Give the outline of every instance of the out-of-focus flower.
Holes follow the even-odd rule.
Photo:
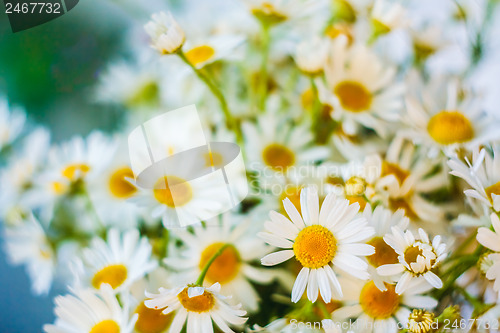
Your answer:
[[[83,250],[83,260],[78,259],[75,264],[76,286],[91,286],[98,290],[102,284],[108,284],[117,292],[121,291],[129,287],[134,282],[143,277],[147,273],[155,268],[157,264],[151,260],[151,246],[145,237],[140,237],[139,232],[135,229],[130,230],[122,234],[116,229],[110,229],[107,234],[107,243],[101,237],[95,237],[92,241],[90,247]]]
[[[384,65],[371,50],[362,44],[358,44],[351,47],[347,47],[347,40],[343,35],[335,40],[325,69],[326,85],[319,84],[320,98],[323,102],[331,105],[333,109],[331,115],[333,119],[342,122],[343,130],[348,134],[356,134],[359,130],[359,125],[375,130],[378,134],[383,136],[388,133],[388,122],[397,120],[399,111],[402,104],[401,96],[404,89],[403,85],[395,82],[396,69],[392,67]]]
[[[400,294],[396,293],[394,284],[386,284],[386,291],[381,291],[372,280],[365,283],[359,283],[359,281],[351,281],[348,294],[343,300],[344,306],[333,312],[333,318],[344,320],[350,318],[357,318],[352,326],[356,328],[356,332],[370,333],[375,332],[394,333],[399,332],[398,323],[406,327],[411,310],[416,307],[427,309],[431,309],[437,306],[438,302],[430,296],[424,296],[420,294],[430,291],[431,287],[423,281],[417,282],[413,281],[404,292]]]
[[[17,108],[10,108],[8,101],[5,97],[0,96],[0,151],[6,146],[12,143],[20,134],[24,126],[26,119],[26,114],[21,110]]]
[[[307,296],[310,301],[316,301],[320,293],[323,300],[328,301],[332,299],[332,295],[338,298],[342,297],[342,289],[330,263],[344,271],[360,279],[367,279],[369,276],[366,270],[369,265],[357,256],[368,256],[374,254],[374,247],[361,242],[374,234],[373,228],[367,226],[367,221],[361,217],[354,219],[359,209],[359,204],[349,205],[348,200],[338,200],[334,194],[330,194],[325,198],[320,211],[318,194],[315,187],[302,188],[300,200],[302,216],[288,198],[283,201],[284,207],[290,219],[279,213],[271,211],[270,216],[271,220],[265,223],[266,231],[258,234],[268,243],[285,250],[272,253],[262,258],[262,264],[268,266],[276,265],[289,259],[295,257],[303,267],[296,279],[291,296],[292,302],[297,302],[302,297],[307,285]]]
[[[244,42],[244,37],[236,35],[217,35],[207,38],[205,42],[194,43],[191,45],[186,44],[183,51],[188,61],[197,68],[201,68],[209,64],[222,59],[227,59],[234,56],[236,48]]]
[[[5,247],[9,260],[16,265],[24,264],[29,275],[32,281],[32,289],[35,294],[47,294],[51,286],[56,267],[56,254],[49,241],[39,221],[31,214],[22,224],[14,227],[10,227],[5,230]]]
[[[489,255],[488,258],[492,263],[486,273],[486,277],[490,280],[494,280],[494,290],[500,294],[500,227],[500,220],[498,216],[493,212],[490,217],[491,221],[494,231],[484,227],[478,229],[477,239],[479,243],[491,250],[495,252],[495,253]]]
[[[193,233],[178,231],[174,234],[185,244],[185,249],[177,256],[166,257],[164,261],[171,269],[179,271],[179,278],[190,280],[195,280],[210,258],[225,244],[231,244],[213,262],[207,272],[204,283],[210,285],[217,282],[221,285],[222,294],[232,295],[237,303],[241,303],[246,310],[254,312],[258,309],[258,303],[260,299],[255,289],[250,283],[250,281],[262,284],[269,284],[277,275],[272,270],[254,267],[251,262],[259,259],[270,251],[254,233],[249,233],[250,221],[243,222],[236,226],[231,226],[232,220],[238,217],[225,214],[221,225],[214,225],[213,221],[208,221],[206,228],[199,227],[195,228]]]
[[[396,29],[401,28],[405,26],[405,11],[403,7],[398,3],[392,3],[386,0],[376,0],[371,13],[371,22],[373,31],[372,33],[374,37],[377,37],[388,33]]]
[[[476,199],[480,202],[488,207],[492,207],[496,211],[500,211],[500,160],[499,156],[500,152],[498,147],[494,145],[492,155],[484,149],[477,149],[473,150],[472,159],[472,165],[468,160],[466,165],[462,160],[455,157],[450,159],[448,163],[451,169],[450,173],[465,180],[474,189],[469,189],[463,192],[469,197]]]
[[[174,333],[180,333],[187,321],[187,332],[212,332],[213,321],[219,329],[226,333],[234,332],[229,328],[228,324],[238,326],[243,325],[247,319],[243,317],[246,313],[240,306],[231,306],[226,303],[226,297],[219,294],[221,288],[220,284],[216,283],[208,288],[188,285],[172,289],[159,288],[159,294],[145,293],[150,300],[145,301],[145,305],[150,308],[159,309],[164,309],[163,314],[175,313],[169,332]]]
[[[55,312],[57,317],[55,323],[44,326],[44,331],[48,333],[73,332],[95,332],[118,333],[132,333],[134,323],[137,319],[137,315],[129,319],[127,309],[123,309],[113,293],[110,285],[104,285],[100,290],[87,289],[74,291],[74,295],[58,296],[55,300],[56,305]]]
[[[303,72],[308,75],[313,76],[321,74],[325,66],[328,55],[329,47],[329,43],[325,40],[318,37],[314,37],[313,39],[300,43],[297,47],[295,58],[295,61],[299,69]]]
[[[410,230],[402,231],[398,226],[392,227],[392,234],[384,235],[384,241],[394,249],[398,255],[398,259],[399,263],[383,265],[377,268],[378,275],[387,276],[393,276],[398,275],[397,286],[396,284],[395,292],[400,295],[416,281],[427,281],[433,288],[441,288],[443,284],[441,280],[432,270],[436,268],[444,259],[448,255],[445,251],[447,245],[441,242],[441,236],[436,235],[431,243],[427,234],[423,229],[419,228],[418,233],[419,238],[416,238]],[[399,277],[400,273],[404,273]]]
[[[185,36],[184,32],[174,18],[171,13],[160,12],[152,15],[152,20],[147,23],[144,27],[145,31],[148,33],[152,40],[152,47],[157,50],[162,54],[170,54],[174,53],[181,48],[185,41]]]

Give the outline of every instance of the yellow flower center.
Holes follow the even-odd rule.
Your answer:
[[[228,283],[234,279],[239,271],[240,265],[240,257],[238,252],[234,246],[230,246],[225,248],[221,254],[216,258],[210,266],[207,272],[206,277],[207,280],[212,283],[218,282],[222,284]],[[226,243],[218,242],[210,245],[203,250],[199,263],[199,268],[203,269],[212,256]]]
[[[224,160],[223,155],[217,152],[210,152],[205,155],[205,166],[210,166],[219,167],[223,165],[224,165]]]
[[[412,263],[416,263],[419,256],[423,256],[423,252],[421,248],[417,245],[413,245],[405,250],[404,257],[404,259],[409,266],[410,266],[410,270],[414,273],[418,274],[422,274],[430,270],[427,266],[422,270],[424,271],[414,272],[411,266]],[[436,263],[436,259],[430,259],[429,263],[431,267]]]
[[[362,196],[365,192],[366,187],[367,183],[364,179],[360,177],[355,176],[350,178],[346,181],[345,186],[346,187],[344,187],[346,195],[351,196]]]
[[[132,170],[128,167],[124,167],[115,171],[110,177],[108,185],[111,193],[117,198],[121,199],[125,199],[131,197],[138,189],[125,178],[133,178],[134,176]]]
[[[394,175],[398,181],[401,186],[410,174],[410,172],[401,168],[400,166],[394,163],[383,161],[382,166],[382,170],[381,174],[383,178],[384,177],[388,175]]]
[[[275,7],[271,3],[267,2],[263,2],[260,7],[252,9],[252,14],[258,19],[263,22],[267,24],[277,24],[282,22],[288,19],[286,15],[277,11]]]
[[[209,60],[214,56],[215,52],[215,50],[210,46],[206,45],[202,45],[193,48],[186,52],[185,55],[189,62],[195,66],[201,63],[205,62]]]
[[[128,98],[126,102],[129,107],[134,107],[146,104],[153,104],[158,102],[160,90],[158,84],[154,81],[148,81],[140,87]]]
[[[434,314],[425,310],[419,309],[414,309],[409,317],[409,323],[408,327],[410,333],[426,333],[430,332],[432,328],[432,324],[434,323]]]
[[[328,37],[332,39],[334,39],[341,35],[342,35],[346,36],[348,40],[348,44],[351,44],[353,40],[352,31],[351,27],[347,24],[343,23],[337,23],[330,25],[324,30],[324,34]]]
[[[413,43],[413,48],[415,56],[415,62],[420,63],[424,61],[430,56],[436,52],[436,47],[425,43],[421,41],[414,40]]]
[[[191,200],[193,196],[192,189],[189,183],[183,179],[175,176],[167,176],[157,181],[153,191],[155,199],[159,202],[173,208],[182,206],[186,204]]]
[[[364,210],[365,206],[366,207],[367,202],[364,196],[353,195],[355,196],[346,195],[345,197],[348,201],[349,199],[349,204],[351,204],[358,203],[360,206],[360,210]]]
[[[114,320],[108,319],[100,322],[93,326],[90,332],[91,333],[119,333],[120,331],[120,327]]]
[[[474,137],[474,130],[469,119],[467,118],[461,113],[457,111],[441,111],[433,116],[429,121],[427,126],[427,130],[430,136],[439,144],[446,145],[457,143],[461,143],[469,141]]]
[[[124,265],[120,264],[110,265],[105,267],[96,273],[95,274],[92,279],[92,284],[94,288],[99,289],[102,283],[106,283],[110,285],[114,289],[118,287],[123,284],[127,277],[127,269]]]
[[[268,166],[276,170],[284,170],[291,166],[295,164],[295,154],[290,149],[283,145],[274,143],[267,146],[263,151],[262,155],[264,163]]]
[[[141,302],[135,311],[138,315],[138,319],[135,325],[135,330],[141,333],[159,333],[163,332],[168,328],[171,323],[173,318],[172,314],[163,314],[161,310],[149,308],[144,305],[144,302]]]
[[[372,101],[372,96],[371,92],[366,89],[362,84],[354,81],[344,81],[339,83],[338,83],[334,89],[335,94],[338,98],[343,108],[348,111],[353,112],[361,112],[366,110],[370,108]]]
[[[335,238],[330,230],[323,226],[317,225],[313,225],[305,228],[300,231],[293,245],[293,249],[296,259],[305,267],[314,269],[325,266],[333,260],[337,250],[337,243]]]
[[[389,198],[389,206],[392,211],[395,212],[400,209],[404,210],[405,216],[412,220],[418,220],[419,218],[417,214],[413,209],[410,204],[408,200],[410,199],[406,198]]]
[[[363,288],[360,295],[360,304],[365,314],[375,319],[386,319],[394,315],[398,309],[400,304],[400,297],[396,294],[394,285],[385,285],[387,289],[386,291],[380,291],[376,286],[373,281],[369,281]]]
[[[68,187],[64,184],[56,181],[57,182],[52,182],[51,185],[53,192],[59,195],[61,195],[66,192],[67,188]]]
[[[90,171],[90,167],[86,164],[80,163],[77,163],[69,165],[61,171],[62,175],[62,176],[68,179],[73,181],[76,177],[85,176],[86,173]]]
[[[390,32],[391,30],[391,28],[379,20],[373,18],[371,21],[373,30],[373,34],[374,36],[378,36],[386,34]]]
[[[500,182],[498,182],[494,184],[486,188],[485,187],[485,191],[490,200],[493,201],[493,194],[498,195],[500,195]]]
[[[178,298],[183,307],[188,311],[200,313],[207,312],[211,310],[215,304],[215,300],[213,295],[209,292],[206,289],[203,294],[195,297],[189,298],[188,293],[188,288],[185,288],[180,294],[179,292]]]
[[[374,246],[375,250],[375,253],[367,258],[369,262],[372,266],[377,267],[387,264],[394,264],[398,262],[398,256],[394,249],[385,242],[382,237],[378,236],[371,239],[367,244]]]

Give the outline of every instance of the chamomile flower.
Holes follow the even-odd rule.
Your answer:
[[[470,150],[488,141],[498,137],[497,124],[481,110],[475,100],[469,96],[464,99],[460,97],[458,81],[445,82],[438,77],[422,88],[421,99],[408,95],[406,102],[408,117],[408,124],[412,129],[405,129],[402,134],[418,143],[427,145],[435,150],[440,150],[449,155],[455,155],[456,149],[464,147]]]
[[[282,179],[284,174],[296,167],[302,166],[324,159],[328,156],[328,148],[313,145],[313,136],[309,128],[304,125],[291,126],[289,123],[284,123],[278,119],[277,115],[272,114],[266,117],[259,117],[257,124],[243,123],[243,129],[245,136],[252,139],[248,140],[247,153],[249,157],[253,162],[249,167],[260,173],[261,181],[265,182],[266,178],[274,180]],[[276,128],[282,128],[279,132]],[[299,141],[293,138],[301,138]],[[264,188],[267,184],[261,184]]]
[[[108,285],[104,285],[100,290],[87,289],[73,291],[74,295],[58,296],[55,300],[56,305],[55,312],[57,318],[54,324],[49,324],[44,326],[44,332],[49,333],[72,332],[85,333],[83,332],[102,333],[131,333],[137,316],[128,319],[127,309],[123,309],[113,293],[112,288]]]
[[[443,284],[441,280],[433,271],[444,260],[447,255],[446,251],[446,244],[441,243],[441,236],[437,235],[431,242],[426,232],[420,228],[418,230],[418,238],[416,238],[410,230],[402,231],[398,226],[392,227],[392,233],[384,236],[384,241],[393,248],[398,255],[398,263],[394,264],[386,264],[377,268],[377,274],[384,276],[394,276],[402,273],[395,288],[395,292],[400,295],[411,285],[412,281],[427,281],[433,288],[441,288]]]
[[[484,227],[478,228],[477,240],[480,244],[491,250],[495,252],[495,253],[488,255],[488,259],[490,262],[489,267],[486,272],[486,278],[490,280],[494,280],[494,290],[500,294],[500,220],[498,216],[493,212],[490,216],[492,224],[494,231]]]
[[[139,232],[135,229],[130,230],[122,234],[116,229],[110,229],[107,234],[107,239],[106,243],[101,237],[96,237],[92,240],[89,248],[85,248],[82,253],[82,259],[78,259],[75,264],[76,286],[91,286],[98,290],[104,284],[108,284],[117,292],[121,291],[127,288],[134,282],[141,278],[147,273],[155,268],[157,264],[151,260],[151,246],[146,238],[140,238]]]
[[[5,247],[7,255],[11,263],[15,265],[24,264],[29,275],[32,281],[32,289],[35,294],[44,294],[48,293],[52,283],[56,267],[56,254],[49,241],[39,221],[31,214],[22,224],[14,227],[9,227],[5,229]]]
[[[170,327],[169,333],[180,333],[187,321],[187,332],[213,332],[213,322],[217,325],[219,329],[226,333],[233,332],[228,324],[236,326],[243,325],[247,319],[243,317],[246,313],[240,306],[231,306],[226,303],[227,297],[223,296],[219,293],[221,288],[220,284],[216,283],[207,288],[196,286],[190,286],[188,285],[171,289],[159,288],[159,294],[153,294],[146,291],[146,296],[151,299],[145,301],[145,305],[150,308],[159,309],[163,309],[164,314],[175,313],[174,318]]]
[[[147,23],[144,28],[151,38],[152,42],[151,46],[162,54],[169,54],[174,53],[181,48],[185,41],[185,33],[173,17],[171,13],[160,12],[152,15],[152,20]]]
[[[290,219],[272,210],[269,216],[272,220],[265,223],[266,231],[259,234],[266,242],[277,247],[285,249],[268,255],[261,259],[263,265],[269,266],[276,265],[289,259],[295,257],[303,267],[298,275],[293,288],[291,298],[292,302],[297,302],[302,297],[307,285],[307,296],[310,301],[316,301],[319,293],[324,300],[332,300],[332,295],[338,298],[342,297],[342,288],[330,264],[360,279],[368,279],[367,264],[357,256],[368,256],[374,254],[374,247],[360,243],[374,234],[373,228],[367,226],[367,222],[363,217],[355,218],[359,208],[359,204],[350,205],[347,200],[338,199],[334,194],[330,194],[324,199],[320,212],[318,195],[315,187],[308,187],[301,190],[301,215],[289,199],[285,199],[283,203],[286,211]]]
[[[180,230],[175,233],[186,247],[181,253],[179,257],[168,257],[163,261],[171,268],[180,271],[181,279],[195,280],[210,258],[225,244],[231,244],[214,261],[208,270],[205,278],[206,284],[211,285],[217,282],[221,285],[222,294],[232,295],[236,303],[241,303],[246,310],[254,312],[258,309],[259,296],[250,281],[262,284],[269,284],[275,276],[272,270],[255,267],[250,263],[259,259],[270,251],[264,243],[252,233],[248,232],[250,225],[250,220],[242,221],[240,225],[231,226],[231,220],[237,217],[226,214],[222,219],[222,225],[215,225],[212,221],[208,221],[206,228],[200,227],[194,228],[194,234]]]
[[[343,35],[334,41],[325,69],[326,86],[320,81],[319,88],[321,102],[331,105],[333,109],[331,115],[333,119],[342,122],[343,130],[348,134],[357,134],[359,125],[375,130],[378,134],[385,136],[388,131],[387,122],[394,121],[398,118],[398,113],[402,103],[403,84],[394,84],[396,72],[395,68],[383,64],[372,51],[362,44],[358,44],[351,47],[347,47],[347,40]]]
[[[498,146],[494,146],[491,153],[484,149],[475,149],[472,153],[472,163],[467,160],[465,164],[463,160],[456,157],[449,159],[448,164],[451,169],[450,174],[464,179],[474,189],[469,189],[463,192],[469,197],[476,199],[480,202],[488,207],[492,207],[496,211],[500,211],[500,158],[499,156],[500,152]]]
[[[26,115],[24,112],[17,108],[10,107],[8,101],[5,97],[0,96],[0,151],[6,146],[12,143],[20,134],[24,126],[26,119]]]
[[[384,240],[384,236],[391,231],[391,226],[397,226],[401,229],[406,229],[409,224],[409,219],[404,216],[404,210],[399,210],[394,213],[382,206],[377,206],[372,212],[372,208],[369,203],[364,210],[363,215],[371,226],[375,228],[375,235],[367,243],[371,245],[375,248],[375,253],[367,258],[369,265],[368,270],[375,285],[382,291],[387,290],[386,283],[393,283],[389,278],[379,275],[376,270],[380,266],[388,264],[394,264],[398,263],[398,255],[391,246],[388,245]]]
[[[398,323],[402,324],[406,327],[411,310],[416,307],[420,308],[431,309],[437,306],[438,302],[430,296],[426,296],[420,295],[432,289],[425,283],[415,281],[401,294],[396,293],[395,286],[387,283],[384,292],[377,287],[373,281],[362,283],[356,281],[350,284],[352,288],[349,292],[349,296],[344,298],[343,302],[344,306],[334,311],[332,315],[334,319],[343,320],[350,318],[356,318],[356,320],[351,326],[356,333],[394,333],[399,332]]]
[[[435,223],[444,220],[444,212],[443,208],[431,202],[425,198],[425,194],[429,193],[448,186],[449,182],[443,163],[439,160],[433,160],[427,157],[421,149],[417,149],[413,144],[400,137],[396,137],[391,144],[382,163],[382,177],[380,182],[386,189],[388,193],[388,207],[394,211],[401,209],[405,210],[405,215],[413,221],[423,221]]]
[[[315,36],[313,39],[301,42],[297,47],[295,58],[295,62],[300,70],[307,75],[313,76],[321,74],[323,71],[326,61],[328,55],[329,43],[325,40]]]
[[[235,49],[244,42],[244,37],[235,35],[216,35],[205,40],[207,41],[196,43],[186,44],[183,51],[186,58],[191,64],[197,68],[201,68],[220,59],[226,59],[230,57],[234,57]]]

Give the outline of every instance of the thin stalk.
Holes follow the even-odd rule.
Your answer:
[[[258,107],[260,111],[264,111],[267,97],[268,83],[268,67],[270,42],[270,27],[268,24],[262,23],[262,57],[260,71],[259,79],[258,96]]]
[[[205,265],[198,278],[196,282],[195,281],[195,285],[200,286],[204,285],[203,284],[204,279],[211,265],[215,260],[216,258],[220,256],[225,249],[230,246],[232,245],[228,243],[227,243],[223,245],[222,245],[220,249],[213,255]]]
[[[243,143],[243,139],[241,131],[236,121],[232,116],[227,103],[226,99],[221,91],[212,81],[206,74],[195,67],[187,58],[182,50],[178,50],[177,53],[180,58],[190,67],[200,80],[204,82],[212,93],[218,100],[224,115],[226,123],[226,126],[236,134],[237,143],[241,144]]]

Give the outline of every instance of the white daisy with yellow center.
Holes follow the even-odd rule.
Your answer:
[[[493,228],[494,232],[488,228],[482,227],[478,229],[477,240],[480,244],[484,246],[494,252],[494,253],[488,255],[488,260],[491,261],[490,266],[486,272],[486,278],[494,281],[493,289],[500,294],[500,220],[497,214],[493,213],[490,216],[491,221]]]
[[[324,200],[320,211],[318,194],[315,187],[302,188],[300,201],[301,207],[301,215],[289,199],[284,199],[283,204],[290,219],[279,213],[271,211],[270,216],[271,220],[265,223],[265,231],[258,235],[271,245],[286,249],[265,256],[261,261],[263,265],[269,266],[276,265],[294,257],[303,267],[298,275],[293,288],[291,298],[292,302],[299,302],[307,286],[307,298],[313,302],[317,300],[319,293],[324,300],[331,300],[333,295],[337,298],[342,297],[342,288],[330,264],[360,279],[368,279],[367,263],[358,256],[368,256],[374,254],[374,247],[361,242],[375,234],[373,228],[367,226],[367,221],[362,217],[355,218],[359,208],[359,204],[349,205],[348,200],[339,199],[333,194],[329,194]]]
[[[205,42],[191,43],[187,43],[183,48],[184,55],[189,62],[198,69],[219,60],[224,59],[224,60],[234,58],[237,47],[241,45],[244,41],[244,37],[235,35],[217,35],[207,38]]]
[[[163,309],[163,314],[167,314],[174,313],[174,317],[169,330],[170,333],[180,333],[187,321],[186,328],[188,332],[213,332],[213,323],[215,323],[220,330],[226,333],[234,332],[228,325],[239,327],[245,323],[247,318],[242,317],[247,313],[241,309],[241,305],[237,306],[231,306],[225,302],[227,297],[220,295],[220,284],[216,283],[207,288],[187,285],[177,288],[169,289],[159,288],[159,294],[153,294],[146,291],[146,296],[151,299],[144,301],[146,307],[154,309]]]
[[[97,236],[92,241],[90,247],[83,250],[83,259],[76,261],[75,269],[76,277],[76,285],[91,286],[98,290],[104,284],[109,284],[116,293],[127,288],[134,282],[140,279],[157,266],[156,262],[151,259],[151,246],[145,237],[140,238],[140,234],[135,228],[121,234],[117,229],[110,229],[107,234],[107,242]]]
[[[252,162],[249,164],[249,168],[257,172],[261,183],[261,187],[266,187],[278,182],[283,182],[285,176],[296,168],[328,158],[329,150],[325,147],[314,145],[314,138],[308,125],[296,125],[292,127],[290,123],[281,121],[278,116],[274,114],[269,114],[258,119],[256,124],[245,122],[243,125],[243,131],[247,139],[247,155]]]
[[[56,306],[55,311],[56,319],[54,324],[48,324],[44,326],[44,332],[49,333],[72,332],[107,333],[115,333],[132,332],[133,326],[138,317],[136,315],[129,319],[127,310],[122,308],[109,285],[104,285],[100,290],[86,289],[73,291],[74,295],[57,296],[55,300]]]
[[[388,264],[398,264],[398,255],[393,248],[384,241],[384,236],[391,231],[391,226],[397,226],[403,230],[407,228],[409,224],[409,219],[404,216],[404,210],[399,210],[394,213],[382,206],[378,206],[372,211],[371,205],[367,204],[363,212],[363,215],[371,226],[375,229],[375,234],[367,243],[371,245],[375,248],[375,253],[367,258],[369,265],[368,270],[375,285],[382,291],[387,290],[386,283],[392,283],[392,279],[378,274],[376,270],[379,267]]]
[[[171,256],[163,260],[170,268],[179,272],[178,278],[184,280],[195,280],[212,256],[225,244],[230,244],[212,263],[205,276],[205,284],[210,285],[217,282],[221,285],[221,291],[225,294],[232,295],[236,303],[241,303],[246,310],[255,312],[258,308],[260,298],[250,281],[260,284],[269,284],[278,274],[272,270],[256,267],[250,264],[270,252],[267,246],[249,230],[251,221],[243,221],[235,215],[225,214],[219,226],[219,218],[207,222],[207,227],[196,227],[192,233],[181,230],[176,230],[175,235],[185,244],[185,249],[177,256]]]
[[[444,220],[444,210],[425,198],[425,194],[430,193],[448,187],[450,182],[446,172],[446,169],[442,167],[440,160],[432,160],[427,156],[425,151],[416,148],[412,142],[406,140],[401,137],[396,137],[389,147],[382,165],[381,179],[377,183],[377,188],[384,188],[388,195],[386,205],[394,212],[402,208],[407,216],[412,222],[423,221],[435,224]]]
[[[408,324],[409,316],[413,308],[431,309],[437,306],[438,302],[430,296],[420,295],[427,292],[431,289],[426,283],[420,282],[413,283],[401,294],[396,293],[394,285],[386,284],[384,292],[380,290],[373,281],[363,282],[350,280],[345,283],[349,286],[349,290],[343,301],[344,306],[333,312],[332,315],[335,321],[347,320],[356,317],[356,321],[351,325],[356,333],[395,333],[399,332],[398,323],[404,327]]]
[[[12,227],[5,228],[5,247],[7,256],[10,262],[15,265],[19,265],[24,264],[32,282],[32,290],[36,295],[47,294],[50,289],[56,269],[56,254],[49,241],[40,223],[31,213],[28,218],[22,221],[22,224]]]
[[[445,81],[438,77],[428,82],[419,82],[420,78],[411,75],[408,83],[416,86],[415,91],[421,90],[421,97],[407,96],[406,105],[408,115],[407,122],[411,130],[407,129],[402,130],[400,134],[420,143],[432,147],[434,151],[441,150],[449,156],[454,156],[458,148],[464,147],[468,149],[473,149],[486,142],[498,138],[499,134],[495,121],[480,109],[480,105],[476,101],[468,92],[461,91],[462,88],[456,80]]]
[[[332,118],[341,122],[345,133],[352,135],[357,133],[360,125],[374,130],[380,135],[385,136],[388,131],[388,122],[397,120],[399,111],[402,104],[402,95],[404,86],[400,84],[394,84],[396,71],[393,67],[384,66],[374,53],[363,45],[359,44],[348,47],[346,36],[340,36],[334,40],[331,52],[325,68],[326,85],[318,80],[319,95],[323,103],[331,105],[333,109],[331,113]]]
[[[494,145],[491,152],[485,149],[474,149],[472,153],[472,160],[470,163],[467,159],[463,160],[456,157],[449,159],[448,164],[451,169],[450,174],[464,179],[474,189],[469,189],[463,192],[469,197],[475,199],[479,202],[489,207],[491,207],[496,211],[500,211],[500,147]]]
[[[392,233],[387,235],[383,238],[386,243],[393,248],[398,255],[398,263],[392,264],[386,264],[377,268],[377,274],[384,276],[400,276],[394,291],[398,294],[401,294],[411,285],[412,281],[425,281],[435,288],[441,288],[443,284],[440,278],[434,272],[439,265],[447,257],[446,248],[446,244],[441,243],[441,236],[438,235],[430,242],[428,235],[423,229],[419,228],[418,233],[419,238],[416,238],[410,230],[402,231],[398,226],[392,227]]]

